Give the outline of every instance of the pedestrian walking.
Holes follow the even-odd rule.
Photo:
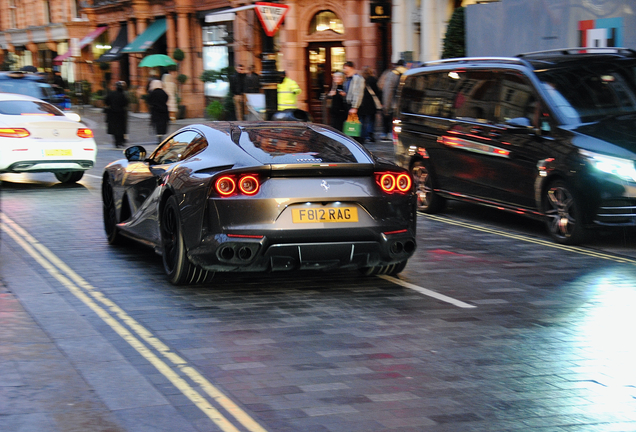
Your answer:
[[[344,73],[346,78],[345,80],[344,87],[346,94],[346,101],[349,107],[348,114],[354,115],[358,116],[358,110],[362,102],[365,90],[365,81],[363,77],[358,74],[354,64],[351,60],[344,63]],[[363,143],[364,142],[360,137],[356,137],[356,140]]]
[[[296,82],[287,76],[285,71],[283,71],[283,81],[277,86],[278,98],[278,111],[283,111],[287,109],[297,109],[297,97],[302,91]]]
[[[389,139],[392,129],[393,111],[397,89],[402,74],[407,71],[404,60],[400,59],[392,69],[388,69],[383,73],[378,81],[378,86],[382,92],[382,107],[383,121],[382,130],[383,134],[382,139]]]
[[[170,118],[167,104],[168,100],[168,94],[163,89],[161,80],[153,80],[148,87],[150,91],[147,97],[147,102],[150,109],[151,119],[151,124],[155,132],[158,143],[162,141],[163,137],[167,133],[167,128]]]
[[[230,78],[230,91],[233,97],[234,102],[236,119],[240,121],[244,120],[245,110],[245,77],[244,68],[242,64],[238,64],[236,68],[235,72]]]
[[[247,94],[260,93],[260,77],[255,71],[254,66],[249,66],[249,73],[245,77],[245,93]]]
[[[361,131],[360,142],[364,143],[368,142],[375,142],[374,132],[375,128],[375,120],[378,109],[382,108],[380,91],[377,85],[377,80],[371,68],[367,66],[365,66],[362,71],[362,76],[364,79],[365,85],[363,97],[362,101],[358,110],[358,116],[361,123]]]
[[[124,81],[117,81],[115,91],[110,91],[104,99],[107,127],[107,133],[113,135],[114,145],[117,148],[124,146],[124,138],[127,133],[128,99],[125,93]]]
[[[177,96],[177,86],[173,76],[170,71],[162,76],[162,80],[163,90],[168,94],[168,100],[167,104],[170,117],[170,120],[174,121],[176,118],[178,109]]]
[[[343,125],[348,115],[348,111],[349,107],[346,101],[346,93],[344,90],[344,73],[337,71],[332,75],[332,86],[331,90],[327,95],[327,97],[330,101],[330,125],[338,130],[343,131]]]

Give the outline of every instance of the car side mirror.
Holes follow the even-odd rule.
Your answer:
[[[130,162],[137,161],[141,161],[145,160],[146,156],[146,151],[144,147],[139,145],[135,145],[127,148],[124,152],[126,159]]]
[[[518,134],[528,133],[539,134],[539,131],[531,123],[530,119],[523,117],[518,117],[512,119],[506,120],[504,123],[509,133]]]

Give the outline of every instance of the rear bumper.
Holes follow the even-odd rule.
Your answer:
[[[18,161],[13,163],[4,169],[0,169],[3,172],[11,172],[15,173],[22,172],[45,172],[68,171],[81,171],[91,169],[94,165],[94,160],[45,160],[26,160],[24,161]]]
[[[397,234],[377,234],[374,239],[358,239],[350,241],[323,240],[319,241],[301,241],[263,238],[259,239],[229,237],[223,234],[204,239],[198,247],[189,251],[189,257],[192,262],[210,271],[238,271],[236,272],[297,270],[314,269],[312,270],[359,268],[398,263],[409,259],[414,253],[416,246],[414,234],[408,231]]]

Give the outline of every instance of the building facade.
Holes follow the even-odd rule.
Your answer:
[[[84,11],[95,26],[109,26],[108,33],[111,41],[115,40],[124,26],[127,30],[127,44],[134,44],[137,38],[143,38],[150,25],[163,20],[159,36],[141,49],[127,50],[122,48],[123,55],[112,60],[111,73],[114,78],[123,79],[140,88],[155,71],[138,68],[139,61],[146,55],[153,53],[173,55],[175,48],[179,48],[186,54],[179,66],[179,73],[189,77],[181,89],[182,103],[187,106],[188,117],[203,115],[205,97],[223,97],[228,91],[227,83],[217,82],[202,83],[198,78],[204,70],[217,70],[241,64],[258,72],[262,69],[261,60],[264,34],[252,1],[129,0],[115,1],[94,0]],[[298,83],[304,92],[299,96],[299,107],[308,110],[319,116],[319,97],[330,83],[331,72],[341,69],[345,60],[353,60],[359,67],[367,65],[377,69],[378,58],[383,58],[388,47],[379,37],[378,24],[369,22],[369,0],[326,0],[318,2],[309,0],[287,0],[281,3],[289,7],[284,20],[274,38],[274,47],[278,54],[277,67]]]
[[[0,64],[10,59],[16,69],[31,65],[42,71],[51,71],[53,67],[53,59],[60,53],[66,52],[69,48],[69,42],[73,39],[79,40],[87,35],[93,29],[91,23],[83,12],[79,0],[0,0]]]
[[[576,0],[564,1],[526,0],[522,2],[513,0],[504,0],[496,3],[471,5],[466,11],[466,28],[467,54],[473,56],[512,56],[522,53],[543,50],[581,47],[588,48],[627,47],[633,48],[636,44],[636,3],[632,0]]]
[[[204,83],[199,78],[204,70],[217,70],[242,64],[261,72],[261,57],[265,36],[251,0],[61,0],[0,0],[0,7],[9,13],[0,13],[0,63],[6,56],[15,60],[14,69],[30,64],[45,72],[58,68],[69,82],[89,81],[94,91],[116,80],[125,80],[139,96],[143,96],[149,77],[160,73],[158,68],[139,68],[140,61],[150,53],[173,55],[176,48],[183,50],[184,59],[178,63],[179,73],[188,77],[180,89],[181,103],[186,106],[188,117],[203,116],[207,97],[224,97],[228,90],[227,83],[221,81]],[[378,74],[400,58],[416,61],[439,58],[445,26],[453,10],[462,1],[452,0],[281,0],[275,2],[288,6],[288,11],[272,41],[277,55],[277,68],[296,81],[303,90],[298,99],[300,108],[311,111],[315,118],[321,119],[320,97],[330,86],[332,72],[341,70],[345,61],[353,61],[358,69],[368,65]],[[372,22],[373,7],[379,3],[387,6],[389,19]]]
[[[443,49],[443,43],[448,23],[454,11],[458,7],[498,0],[392,0],[392,24],[393,34],[392,61],[395,62],[400,59],[417,64],[428,61],[440,59]]]

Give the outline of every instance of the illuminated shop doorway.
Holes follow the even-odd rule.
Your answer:
[[[332,80],[332,72],[342,71],[345,60],[345,49],[342,42],[344,35],[344,27],[342,22],[333,11],[321,11],[314,15],[309,28],[309,38],[315,40],[308,43],[306,63],[307,67],[308,101],[309,109],[316,122],[328,122],[324,114],[323,95],[330,91]]]

